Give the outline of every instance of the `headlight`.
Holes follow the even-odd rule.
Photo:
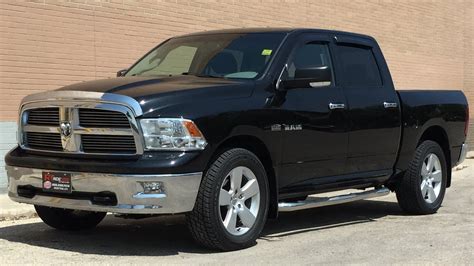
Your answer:
[[[207,143],[203,135],[193,121],[185,119],[175,118],[160,118],[156,119],[144,119],[140,120],[141,127],[144,136],[145,150],[179,150],[183,151],[194,150],[203,150],[207,144]]]

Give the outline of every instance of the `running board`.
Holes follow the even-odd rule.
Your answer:
[[[376,189],[357,193],[352,193],[343,195],[339,195],[330,197],[308,197],[308,199],[304,201],[290,202],[281,202],[277,205],[280,212],[287,212],[319,207],[340,204],[371,198],[384,196],[389,194],[390,190],[384,187]]]

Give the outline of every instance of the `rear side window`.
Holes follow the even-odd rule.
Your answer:
[[[382,82],[379,69],[372,51],[370,47],[343,45],[337,45],[337,56],[342,77],[341,76],[340,84],[344,86],[369,86],[374,87],[382,85]]]

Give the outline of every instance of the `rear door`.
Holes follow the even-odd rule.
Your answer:
[[[398,96],[394,88],[386,63],[376,42],[371,39],[366,38],[340,35],[335,37],[336,42],[335,46],[337,78],[338,84],[343,90],[347,100],[347,111],[349,119],[349,136],[346,173],[360,173],[371,172],[374,176],[389,174],[395,162],[400,141],[401,130],[400,105]]]

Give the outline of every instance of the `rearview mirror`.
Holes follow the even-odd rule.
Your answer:
[[[129,69],[123,69],[121,70],[116,73],[117,78],[118,77],[123,77],[128,70]]]
[[[283,87],[286,89],[302,88],[317,87],[329,86],[331,84],[331,80],[332,74],[330,68],[327,66],[322,66],[320,67],[300,68],[295,70],[294,79],[283,81]]]

